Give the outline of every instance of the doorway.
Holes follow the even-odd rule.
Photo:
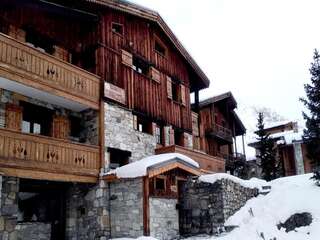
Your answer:
[[[21,223],[34,223],[32,224],[43,223],[50,224],[51,228],[51,236],[50,240],[58,240],[65,239],[66,217],[66,191],[67,183],[63,183],[44,181],[21,179],[20,184],[18,199],[19,215],[18,222]]]

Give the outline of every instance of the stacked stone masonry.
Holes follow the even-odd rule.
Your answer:
[[[108,156],[108,148],[115,148],[120,150],[132,152],[131,153],[130,163],[136,161],[148,156],[154,155],[156,146],[156,138],[152,135],[144,133],[137,131],[133,128],[133,115],[131,111],[110,103],[105,103],[105,148],[106,156]],[[105,170],[108,170],[108,164],[109,160],[106,158],[106,163]]]
[[[149,199],[150,211],[150,235],[160,240],[176,239],[179,235],[179,216],[178,211],[176,208],[177,203],[177,199],[156,198],[152,197]]]
[[[258,189],[254,189],[246,188],[228,179],[222,179],[212,184],[198,181],[199,180],[189,180],[186,184],[183,192],[183,196],[180,208],[180,224],[181,234],[185,235],[208,234],[215,234],[220,227],[224,226],[225,221],[244,205],[250,199],[258,195]]]

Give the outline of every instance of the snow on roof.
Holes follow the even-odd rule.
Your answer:
[[[234,182],[239,184],[244,187],[249,188],[256,188],[260,190],[262,190],[262,186],[270,185],[265,181],[260,179],[254,178],[253,178],[249,180],[244,180],[226,173],[217,173],[215,174],[211,174],[203,175],[198,178],[199,181],[203,182],[212,183],[212,184],[219,180],[226,179],[228,179]]]
[[[285,144],[291,144],[295,141],[302,141],[303,132],[302,131],[296,132],[292,130],[288,131],[278,133],[272,134],[271,133],[270,137],[276,139],[276,138],[280,138],[284,140],[285,142]]]
[[[276,127],[288,124],[292,122],[293,121],[277,121],[273,122],[268,122],[264,124],[265,129]]]
[[[177,160],[191,166],[195,168],[199,168],[199,164],[197,162],[190,158],[184,155],[177,153],[167,153],[169,154],[152,155],[154,156],[147,157],[135,162],[126,165],[115,169],[115,170],[110,171],[105,175],[115,175],[119,178],[135,178],[139,177],[146,176],[149,168],[156,167],[156,165],[159,165],[172,162],[173,161]]]

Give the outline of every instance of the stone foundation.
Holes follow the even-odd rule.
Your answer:
[[[177,203],[177,199],[156,198],[150,197],[149,201],[150,211],[150,234],[151,236],[160,240],[165,240],[174,239],[179,236],[179,216],[178,211],[176,208]]]
[[[18,223],[16,227],[17,233],[17,240],[27,240],[25,239],[32,240],[50,240],[51,236],[51,224],[42,223],[38,222],[33,222],[35,223]]]
[[[183,195],[183,200],[181,204],[180,215],[181,230],[183,235],[212,234],[216,233],[217,230],[224,225],[225,221],[244,205],[250,199],[258,195],[258,189],[250,189],[242,186],[227,179],[222,179],[213,184],[199,181],[190,180],[186,183]]]
[[[17,233],[16,228],[18,217],[18,201],[17,196],[19,189],[19,179],[14,177],[0,177],[2,186],[1,193],[1,206],[0,229],[0,239],[11,239],[15,240],[17,237]]]

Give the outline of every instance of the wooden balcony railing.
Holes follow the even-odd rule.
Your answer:
[[[208,129],[207,134],[213,135],[228,141],[231,142],[232,142],[232,133],[230,129],[224,127],[217,124],[215,124],[211,127],[213,128]]]
[[[157,149],[156,150],[156,154],[171,153],[179,153],[187,156],[199,163],[201,169],[206,172],[224,172],[225,170],[225,162],[223,158],[218,157],[209,155],[199,151],[197,151],[183,147],[176,145],[171,145],[173,146],[164,147]]]
[[[100,83],[99,77],[73,65],[63,61],[55,57],[40,51],[8,36],[0,33],[0,76],[23,84],[41,90],[78,102],[98,110],[99,105]]]
[[[85,182],[93,182],[97,180],[99,172],[100,162],[99,148],[100,147],[74,143],[64,140],[31,134],[27,134],[5,129],[0,129],[0,171],[22,177],[50,180],[61,180]]]

